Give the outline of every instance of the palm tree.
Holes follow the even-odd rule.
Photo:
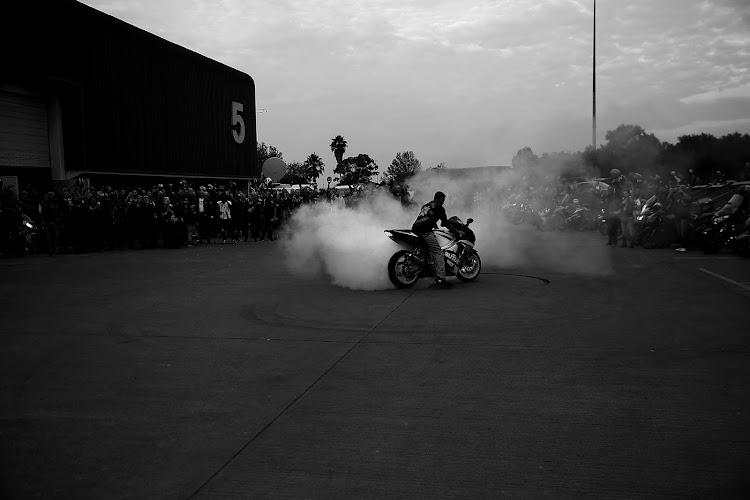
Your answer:
[[[330,145],[331,152],[333,152],[337,162],[337,167],[341,164],[343,160],[343,156],[346,150],[347,144],[346,140],[341,135],[337,135],[332,141]]]
[[[307,158],[304,163],[304,167],[308,178],[314,182],[318,181],[317,180],[324,171],[325,165],[321,158],[315,153],[311,153]]]

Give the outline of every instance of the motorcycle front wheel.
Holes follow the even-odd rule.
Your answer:
[[[476,251],[472,250],[462,260],[456,272],[456,277],[460,280],[466,282],[472,281],[477,278],[481,270],[481,260]]]
[[[409,251],[405,250],[400,250],[391,257],[388,264],[388,273],[390,281],[398,288],[409,288],[413,286],[419,278],[419,274],[420,270],[418,265],[413,262],[413,257]]]
[[[641,234],[640,238],[640,242],[643,248],[648,249],[653,249],[659,246],[659,239],[655,228],[646,228]]]

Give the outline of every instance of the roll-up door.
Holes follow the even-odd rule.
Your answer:
[[[47,104],[45,99],[34,95],[0,89],[0,166],[15,167],[50,167],[49,137]]]

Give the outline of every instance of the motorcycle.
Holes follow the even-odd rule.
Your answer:
[[[533,211],[526,203],[513,203],[504,207],[503,212],[507,219],[511,222],[516,225],[533,220],[535,215]]]
[[[393,254],[388,263],[388,273],[390,281],[398,288],[410,288],[421,278],[435,277],[436,273],[434,261],[426,244],[419,236],[410,230],[404,229],[390,229],[384,231],[389,238],[404,248]],[[460,280],[466,282],[475,280],[481,272],[481,260],[474,247],[476,239],[474,233],[468,226],[474,221],[470,217],[465,224],[456,216],[449,218],[449,224],[442,229],[436,229],[434,232],[444,254],[446,271],[446,276],[455,276]]]
[[[590,215],[590,211],[587,207],[581,206],[571,206],[567,207],[561,206],[557,206],[554,210],[550,209],[543,210],[539,215],[537,227],[544,231],[573,229],[571,230],[584,231],[589,229],[593,223]]]
[[[21,224],[17,235],[19,243],[19,249],[21,244],[26,254],[35,254],[38,250],[38,236],[37,238],[38,229],[36,224],[27,214],[22,214]]]
[[[597,216],[597,223],[598,229],[600,234],[604,236],[608,236],[608,232],[609,230],[604,211],[603,208]],[[618,225],[617,232],[616,236],[618,240],[621,240],[623,234],[621,225]]]
[[[699,234],[699,245],[705,254],[712,254],[717,253],[724,248],[741,251],[741,245],[745,245],[745,239],[740,237],[745,231],[745,227],[744,223],[736,213],[732,215],[726,215],[715,218]]]
[[[736,247],[737,253],[741,256],[745,258],[750,258],[750,218],[744,223],[745,232],[740,235],[736,238]]]
[[[640,243],[645,249],[664,248],[678,241],[677,229],[675,225],[675,216],[661,211],[657,211],[645,216],[642,227],[639,234]],[[687,241],[691,242],[695,240],[695,235],[701,234],[712,214],[706,214],[704,215],[694,215],[689,219],[689,223],[687,237]]]

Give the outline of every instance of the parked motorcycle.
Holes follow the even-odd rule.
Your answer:
[[[532,222],[536,215],[528,204],[522,203],[512,203],[503,208],[503,212],[507,219],[511,222],[516,225],[526,222]]]
[[[591,229],[593,223],[588,208],[583,206],[571,206],[567,207],[559,206],[552,210],[547,209],[539,213],[539,219],[537,227],[542,230],[548,231],[555,230],[565,230],[570,229],[580,231]]]
[[[738,254],[745,258],[750,258],[750,217],[745,222],[744,226],[745,232],[740,235],[736,238],[736,249]]]
[[[732,214],[714,218],[708,226],[699,233],[699,244],[704,253],[709,254],[717,253],[724,248],[732,250],[739,250],[739,246],[745,239],[739,240],[739,238],[745,231],[744,217],[739,216],[739,214]]]
[[[19,245],[23,245],[24,252],[28,254],[35,254],[38,250],[38,229],[36,224],[27,214],[22,214],[21,224],[17,234],[19,242]]]
[[[396,252],[390,259],[388,265],[388,274],[391,282],[398,288],[408,288],[413,286],[418,279],[432,277],[436,275],[434,262],[426,243],[416,234],[410,230],[404,229],[391,229],[383,231],[394,241],[404,248]],[[477,278],[481,270],[481,260],[474,247],[476,239],[474,233],[468,226],[474,221],[470,217],[465,224],[456,216],[449,218],[449,223],[445,228],[433,230],[445,256],[446,276],[456,276],[459,280],[467,282]]]
[[[664,248],[669,246],[678,241],[677,229],[675,225],[675,216],[661,211],[656,211],[647,216],[643,224],[640,234],[640,243],[645,249]],[[711,214],[703,214],[705,215],[692,216],[689,220],[687,239],[689,241],[700,240],[698,236],[710,221]]]

